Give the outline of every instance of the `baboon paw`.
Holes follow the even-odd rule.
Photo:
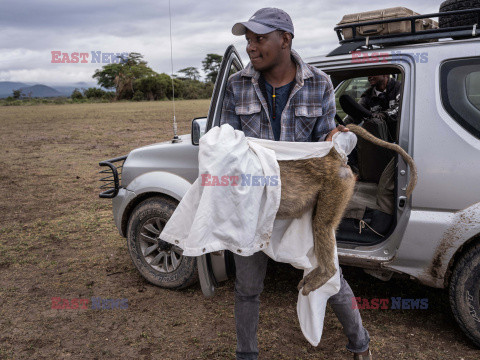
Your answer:
[[[297,290],[300,291],[304,285],[305,283],[304,277],[302,280],[301,279],[297,286]]]
[[[317,289],[326,283],[331,276],[329,276],[318,268],[316,268],[301,280],[298,285],[298,290],[302,289],[302,293],[305,297],[312,291]]]

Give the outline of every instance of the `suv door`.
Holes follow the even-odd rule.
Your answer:
[[[228,251],[219,251],[197,257],[198,272],[202,291],[204,295],[208,297],[213,296],[215,287],[219,282],[227,280],[229,276],[233,275],[234,269],[233,255]],[[230,75],[243,69],[244,68],[240,57],[234,46],[230,45],[226,50],[222,60],[215,84],[207,119],[206,132],[215,126],[219,126],[220,122],[223,100],[228,79]]]
[[[233,45],[230,45],[226,50],[222,60],[215,84],[213,92],[210,106],[207,118],[207,124],[206,131],[210,130],[213,126],[219,126],[223,101],[223,100],[227,82],[230,75],[243,69],[244,67],[240,57],[237,51]]]

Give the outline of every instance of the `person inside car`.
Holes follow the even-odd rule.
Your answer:
[[[366,117],[372,117],[379,121],[384,121],[386,124],[387,135],[382,136],[383,140],[392,142],[396,141],[397,125],[397,119],[399,112],[401,85],[402,84],[389,75],[376,75],[372,76],[368,76],[368,80],[371,86],[362,94],[357,106],[352,110],[353,105],[351,102],[355,100],[344,95],[340,101],[341,104],[345,109],[349,115],[343,121],[348,124],[352,122],[358,124]],[[351,104],[346,104],[347,100]],[[362,107],[359,110],[358,106]]]

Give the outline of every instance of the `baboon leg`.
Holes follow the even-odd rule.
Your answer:
[[[301,280],[298,286],[299,291],[303,286],[302,294],[306,295],[322,286],[335,274],[336,270],[334,263],[335,241],[335,232],[341,220],[346,207],[352,195],[355,181],[353,175],[340,178],[335,182],[330,182],[332,186],[326,186],[320,191],[317,204],[314,213],[312,221],[313,230],[314,250],[318,265],[316,268]]]
[[[313,231],[314,237],[314,247],[315,253],[318,263],[317,267],[303,278],[298,285],[299,291],[303,286],[302,294],[306,295],[322,286],[335,274],[336,270],[334,263],[334,249],[335,243],[334,230],[332,226],[327,224],[323,225],[321,229],[315,226],[315,217],[314,220],[314,227]]]

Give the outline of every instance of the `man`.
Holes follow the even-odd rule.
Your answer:
[[[368,79],[371,87],[362,94],[358,104],[371,113],[373,117],[386,122],[388,134],[388,137],[383,139],[392,142],[396,141],[397,121],[399,110],[401,83],[390,77],[390,75],[378,75],[374,76],[369,76]],[[346,123],[352,122],[359,123],[361,122],[361,115],[349,115],[345,120]]]
[[[331,141],[333,134],[339,131],[349,131],[341,126],[335,128],[334,118],[335,112],[335,101],[332,83],[325,73],[304,63],[300,57],[291,47],[294,30],[290,16],[282,10],[273,8],[265,8],[258,11],[246,22],[235,24],[232,29],[233,35],[245,35],[247,42],[246,50],[251,61],[245,69],[231,76],[227,85],[223,106],[221,124],[228,123],[236,129],[242,130],[246,136],[285,141]],[[263,252],[258,252],[251,256],[244,257],[234,254],[236,269],[235,296],[235,314],[237,338],[237,359],[258,359],[257,334],[259,311],[259,298],[262,291],[267,266],[268,258]],[[368,348],[370,338],[368,332],[364,329],[358,309],[352,309],[353,292],[341,274],[341,290],[328,300],[342,324],[349,341],[347,349],[355,353],[354,359],[371,359]]]

